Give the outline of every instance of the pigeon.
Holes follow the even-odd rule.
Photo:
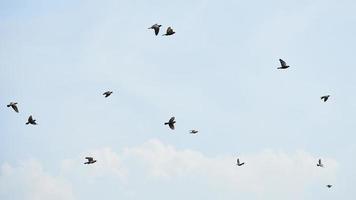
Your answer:
[[[37,120],[33,119],[32,115],[30,115],[27,122],[26,121],[26,125],[30,124],[33,125],[37,125],[36,121]]]
[[[329,187],[327,188],[331,188],[333,186],[329,184],[325,186]]]
[[[286,69],[290,67],[291,66],[287,65],[287,63],[281,59],[279,59],[281,66],[281,67],[276,68],[279,69]]]
[[[237,166],[241,166],[245,164],[244,162],[240,163],[239,157],[237,160]]]
[[[153,25],[149,28],[147,29],[153,29],[155,33],[156,37],[158,35],[160,28],[162,25],[160,25],[156,23],[156,24]]]
[[[167,36],[175,34],[174,30],[170,27],[168,27],[165,34],[163,34],[163,36]]]
[[[325,102],[327,101],[330,96],[331,95],[324,95],[326,96],[322,96],[321,99],[322,100]]]
[[[164,125],[169,125],[169,126],[173,131],[175,129],[174,124],[176,123],[175,118],[176,117],[171,117],[169,121],[164,123]]]
[[[198,131],[193,129],[194,130],[190,130],[190,134],[194,134],[198,133]]]
[[[18,113],[19,111],[17,106],[17,102],[9,102],[11,103],[6,106],[8,107],[12,107],[14,111]]]
[[[89,160],[83,164],[92,164],[96,162],[97,161],[92,158],[94,157],[85,157],[85,159]]]
[[[321,159],[319,159],[317,165],[319,167],[324,167],[324,166],[321,161]]]
[[[113,92],[111,91],[107,91],[102,94],[106,97],[104,98],[106,98],[110,96]]]

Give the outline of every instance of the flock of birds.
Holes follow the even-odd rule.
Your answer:
[[[176,121],[174,116],[169,119],[169,121],[164,123],[164,125],[168,125],[171,130],[174,130]],[[163,25],[155,24],[148,28],[149,29],[153,29],[156,36],[159,34],[160,28]],[[17,102],[10,102],[7,106],[7,107],[11,107],[15,112],[19,113],[18,104]],[[290,67],[284,60],[280,59],[279,58],[280,65],[281,66],[276,69],[278,69],[284,70]],[[34,119],[32,115],[30,115],[27,120],[26,125],[37,125],[36,119]],[[84,164],[88,164],[87,165],[96,163],[98,161],[91,157],[85,157],[86,161],[87,160]],[[168,27],[165,34],[161,35],[164,36],[169,36],[175,34],[175,31],[170,27]],[[112,95],[113,91],[107,91],[102,94],[105,98],[107,98],[111,95]],[[331,95],[325,95],[320,97],[323,102],[329,101],[328,100],[330,96]],[[321,159],[320,158],[315,166],[323,168],[324,166]],[[236,163],[237,166],[242,166],[246,163],[244,162],[240,162],[240,158],[237,158]],[[198,130],[193,129],[188,132],[191,134],[197,134]],[[325,186],[331,189],[332,185],[329,184]]]

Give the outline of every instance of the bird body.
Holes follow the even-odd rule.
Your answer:
[[[321,97],[320,96],[321,100],[323,100],[325,102],[329,99],[330,95],[326,95]]]
[[[176,123],[175,118],[176,117],[171,117],[169,121],[164,123],[164,125],[169,125],[170,129],[174,130],[175,128],[174,124]]]
[[[26,125],[30,124],[33,125],[37,125],[36,121],[37,120],[33,119],[32,115],[30,115],[27,122],[26,121]]]
[[[85,157],[85,159],[89,160],[83,164],[93,164],[98,161],[96,160],[94,160],[93,157]]]
[[[198,131],[193,129],[194,130],[190,130],[190,132],[191,134],[195,134],[199,132]]]
[[[317,165],[319,167],[324,167],[324,165],[322,163],[321,159],[319,159]]]
[[[237,160],[237,166],[241,166],[245,164],[244,162],[240,163],[239,157]]]
[[[325,186],[329,187],[327,188],[331,188],[333,186],[329,184]]]
[[[11,103],[6,106],[8,107],[12,107],[13,110],[18,113],[19,111],[17,105],[19,103],[15,102],[9,102]]]
[[[110,96],[113,92],[111,91],[107,91],[102,94],[106,97],[104,98],[106,98]]]
[[[174,30],[170,27],[168,27],[165,34],[162,35],[165,36],[169,36],[175,34]]]
[[[288,64],[287,66],[287,64],[284,60],[280,59],[279,59],[281,66],[281,67],[276,68],[279,69],[286,69],[290,67]]]
[[[162,25],[160,25],[156,23],[156,24],[153,25],[149,28],[147,29],[153,29],[155,33],[156,37],[158,35],[160,28]]]

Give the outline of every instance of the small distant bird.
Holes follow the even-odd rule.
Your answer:
[[[19,103],[15,102],[9,102],[11,103],[6,106],[8,107],[12,107],[14,111],[18,113],[19,111],[17,105]]]
[[[190,132],[191,134],[195,134],[199,132],[198,131],[193,129],[194,130],[190,130]]]
[[[169,126],[173,131],[175,129],[174,124],[176,123],[175,118],[176,117],[171,117],[169,121],[164,123],[164,125],[169,125]]]
[[[281,66],[281,67],[276,68],[279,69],[286,69],[290,67],[288,64],[287,66],[287,64],[284,60],[280,59],[279,59]]]
[[[329,99],[330,95],[326,95],[321,97],[320,96],[321,100],[323,100],[325,102]]]
[[[98,161],[96,160],[94,160],[93,157],[85,157],[85,159],[89,160],[83,164],[92,164]]]
[[[174,30],[170,27],[168,27],[165,34],[163,34],[163,36],[167,36],[175,34]]]
[[[113,92],[111,91],[107,91],[102,94],[106,97],[104,98],[106,98],[110,96]]]
[[[317,165],[319,167],[324,167],[324,165],[322,163],[321,159],[319,159]]]
[[[27,122],[26,121],[26,125],[30,124],[33,125],[37,125],[36,121],[37,120],[33,119],[32,115],[30,115]]]
[[[245,164],[245,162],[240,163],[239,157],[237,160],[237,166],[241,166]]]
[[[153,29],[155,33],[156,37],[158,35],[160,28],[162,25],[160,25],[156,23],[156,24],[153,25],[149,28],[147,29]]]
[[[331,188],[333,186],[329,184],[325,186],[329,187],[327,188]]]

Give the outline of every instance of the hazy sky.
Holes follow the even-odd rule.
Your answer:
[[[120,0],[90,1],[0,0],[0,200],[104,200],[133,199],[159,200],[204,199],[208,200],[227,199],[274,200],[351,199],[355,198],[356,168],[355,154],[356,76],[355,45],[356,1],[334,0],[207,1]],[[162,124],[174,115],[177,121],[174,132]],[[277,70],[279,57],[292,66],[286,71]],[[155,22],[163,25],[158,37],[148,28]],[[38,122],[39,126],[26,126],[25,122],[31,113]],[[85,156],[93,156],[99,161],[93,165],[83,165]],[[19,102],[19,114],[5,106],[11,101]],[[176,34],[169,37],[161,36],[168,26],[172,26]],[[115,92],[107,100],[101,94],[109,89]],[[316,168],[318,158],[324,159],[325,168]],[[247,164],[241,167],[235,166],[237,156]],[[329,102],[323,103],[319,96],[331,94]],[[198,135],[188,134],[189,129],[199,129]],[[330,189],[326,188],[327,183],[334,186]]]

